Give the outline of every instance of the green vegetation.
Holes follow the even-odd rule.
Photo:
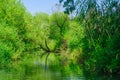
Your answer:
[[[0,57],[0,69],[2,69],[8,67],[16,69],[16,65],[24,66],[24,70],[20,67],[17,69],[19,73],[25,72],[25,68],[32,67],[33,64],[37,65],[41,65],[45,66],[45,69],[50,68],[54,71],[54,70],[58,69],[59,70],[64,74],[62,75],[66,75],[74,73],[78,74],[83,75],[83,73],[92,74],[120,74],[120,42],[119,44],[120,38],[120,4],[119,0],[102,0],[102,2],[98,2],[97,0],[85,0],[58,0],[64,5],[62,6],[66,8],[65,13],[61,12],[56,12],[51,15],[50,15],[43,13],[37,13],[37,14],[33,16],[28,12],[27,11],[23,5],[22,5],[20,0],[5,0],[0,2]],[[73,13],[73,12],[78,14],[71,19],[68,15]],[[65,14],[68,13],[70,14]],[[1,70],[0,73],[2,72]]]
[[[85,71],[87,71],[91,73],[98,73],[115,74],[119,74],[120,72],[120,43],[119,45],[120,37],[120,24],[119,26],[120,20],[119,22],[120,14],[120,4],[119,0],[101,0],[100,2],[97,0],[79,0],[73,1],[75,0],[70,0],[64,1],[66,0],[60,0],[60,3],[64,3],[63,7],[64,6],[66,10],[65,12],[69,13],[69,14],[75,10],[78,12],[76,17],[77,21],[81,24],[83,24],[84,29],[85,33],[83,40],[82,50],[84,61],[84,67]]]

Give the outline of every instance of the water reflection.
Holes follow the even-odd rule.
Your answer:
[[[0,69],[0,80],[84,80],[84,77],[80,77],[79,75],[72,74],[74,75],[70,74],[72,75],[66,75],[68,76],[62,75],[62,74],[60,70],[54,70],[49,68],[48,67],[46,71],[42,66],[38,65],[32,66],[34,65],[29,66],[31,65],[27,66],[29,65],[23,65],[25,66],[21,65],[23,66],[18,66],[14,68],[8,68],[10,69],[4,68],[5,69]]]
[[[115,77],[111,76],[112,77],[108,76],[96,76],[98,77],[91,75],[89,75],[85,77],[82,75],[73,73],[67,74],[63,74],[65,73],[58,69],[53,70],[55,69],[46,68],[48,69],[44,70],[46,69],[42,66],[38,65],[19,65],[9,68],[7,68],[7,67],[3,69],[0,69],[0,80],[120,80],[120,79],[119,77]]]
[[[95,74],[97,75],[90,75],[85,77],[86,79],[87,80],[120,80],[120,79],[119,75],[106,75],[100,74],[102,75],[98,74],[100,75]],[[87,75],[88,75],[88,74],[87,73]]]

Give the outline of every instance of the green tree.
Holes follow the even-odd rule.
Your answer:
[[[26,32],[25,28],[24,17],[25,9],[24,7],[19,0],[15,1],[17,0],[10,0],[8,1],[6,0],[2,1],[0,1],[1,6],[0,11],[0,47],[1,45],[0,49],[1,53],[0,51],[0,56],[2,59],[1,58],[0,63],[4,65],[5,64],[9,61],[10,62],[12,60],[16,60],[22,56],[19,56],[23,53],[24,49],[24,45],[26,44],[24,44],[25,30]]]
[[[118,36],[120,36],[119,31],[119,21],[118,19],[120,15],[119,2],[119,0],[101,0],[101,2],[100,2],[97,0],[75,0],[77,1],[72,0],[68,1],[70,0],[64,1],[66,0],[60,0],[60,2],[64,2],[63,8],[64,7],[69,9],[70,4],[69,3],[73,2],[78,4],[75,7],[77,12],[77,16],[75,17],[80,24],[84,24],[85,30],[85,36],[83,40],[83,51],[85,55],[84,55],[86,60],[85,61],[85,67],[84,67],[87,71],[94,72],[96,72],[95,71],[99,73],[99,72],[110,73],[119,73],[119,71],[118,67],[120,66],[118,62],[120,61],[118,58],[119,56],[120,58],[119,53],[120,49],[118,47],[120,46],[118,40],[119,40]],[[72,10],[74,10],[73,8]],[[117,43],[119,44],[116,44]]]

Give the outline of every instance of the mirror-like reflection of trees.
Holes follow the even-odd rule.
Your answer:
[[[3,74],[7,74],[7,76],[13,75],[16,71],[18,72],[17,76],[24,80],[27,76],[28,79],[31,76],[36,76],[36,80],[43,78],[37,76],[44,74],[44,70],[48,71],[48,77],[52,77],[52,76],[57,74],[56,72],[58,69],[59,78],[66,76],[68,76],[68,79],[73,77],[74,79],[79,77],[83,79],[87,78],[87,74],[91,75],[89,79],[95,79],[94,75],[98,75],[102,74],[106,75],[108,79],[114,79],[114,75],[115,76],[120,74],[120,42],[119,44],[120,38],[120,19],[119,21],[120,15],[120,4],[119,0],[59,0],[61,5],[65,8],[65,12],[61,12],[58,10],[50,15],[43,13],[36,13],[34,16],[29,13],[21,2],[20,0],[11,0],[7,1],[0,1],[1,6],[0,9],[0,72],[4,77],[0,76],[2,79],[6,76]],[[103,76],[103,80],[107,78]],[[17,62],[18,66],[15,66]],[[55,71],[55,74],[51,74]],[[69,16],[73,15],[74,17]],[[97,78],[99,79],[99,75]]]

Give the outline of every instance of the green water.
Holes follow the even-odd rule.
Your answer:
[[[114,79],[111,75],[111,77],[108,77],[104,75],[105,76],[96,77],[90,76],[85,78],[84,76],[77,74],[72,73],[74,74],[64,75],[63,74],[61,71],[57,70],[46,69],[46,70],[41,66],[23,66],[19,67],[21,66],[17,67],[20,69],[18,70],[19,69],[8,68],[0,69],[0,80],[120,80],[120,78],[118,77],[114,77]]]
[[[40,63],[34,63],[34,61],[32,62],[30,61],[29,63],[29,59],[28,61],[25,60],[24,65],[22,61],[22,64],[16,63],[9,65],[10,66],[0,68],[0,80],[120,80],[119,76],[116,77],[103,75],[101,76],[92,76],[88,74],[87,74],[86,78],[84,74],[83,76],[82,70],[78,70],[74,72],[73,73],[73,69],[77,68],[76,67],[75,65],[72,70],[71,68],[70,70],[70,68],[65,66],[65,68],[64,68],[61,66],[57,67],[59,66],[56,66],[50,67],[49,64],[45,70],[45,65]],[[62,67],[61,69],[59,68]]]
[[[45,68],[39,65],[35,66],[31,65],[33,66],[28,66],[29,65],[25,66],[18,66],[18,69],[17,66],[15,70],[15,68],[8,68],[0,69],[0,80],[85,80],[84,77],[78,74],[75,74],[63,75],[61,71],[60,70],[56,70],[50,69],[49,68],[45,69]]]

